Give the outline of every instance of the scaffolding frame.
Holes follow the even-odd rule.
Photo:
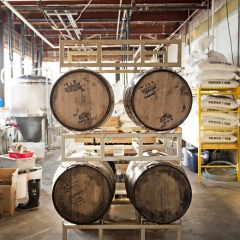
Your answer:
[[[110,133],[103,131],[99,132],[85,133],[75,133],[63,134],[61,139],[62,143],[61,154],[62,162],[95,161],[117,161],[121,160],[132,161],[150,161],[173,160],[181,162],[182,154],[181,143],[182,145],[182,135],[181,128],[177,128],[179,132],[165,133],[148,132],[116,133]],[[143,154],[145,149],[159,149],[166,148],[169,139],[176,141],[176,155],[169,155],[162,153],[162,155],[156,156],[147,156]],[[105,152],[109,149],[133,149],[137,152],[135,156],[106,156]],[[100,151],[99,155],[93,156],[67,156],[66,149],[77,150],[96,150],[96,149]],[[161,144],[143,144],[144,138],[154,138],[163,140]],[[88,139],[95,139],[99,145],[75,145],[76,142],[88,142]],[[119,145],[113,143],[120,142],[121,143],[123,139],[131,139],[131,144],[125,145],[123,144]],[[75,139],[70,142],[68,146],[66,145],[67,139]],[[107,143],[111,143],[112,139],[113,145],[107,145]]]
[[[96,67],[96,72],[107,73],[137,73],[142,71],[141,68],[166,67],[181,67],[182,41],[181,39],[173,40],[154,40],[150,39],[128,40],[124,39],[118,40],[108,40],[90,39],[88,40],[60,40],[59,50],[60,52],[60,68],[76,68],[89,67],[87,68]],[[169,45],[177,45],[177,61],[169,61],[167,54],[168,51],[158,50]],[[130,46],[131,50],[121,50],[121,46]],[[128,56],[124,59],[130,59],[132,60],[122,61],[121,56]],[[163,61],[156,61],[157,58],[161,58]],[[112,50],[104,50],[104,48],[110,49]],[[150,59],[154,59],[154,61],[150,61]],[[151,50],[146,49],[151,47]]]

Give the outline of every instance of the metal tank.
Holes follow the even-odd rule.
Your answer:
[[[33,75],[24,75],[19,77],[11,79],[11,99],[9,109],[11,117],[16,120],[20,131],[25,141],[30,142],[39,142],[42,138],[42,131],[44,132],[43,128],[45,128],[47,119],[47,114],[49,110],[49,96],[51,89],[51,81],[43,76]],[[48,83],[46,86],[46,81]]]

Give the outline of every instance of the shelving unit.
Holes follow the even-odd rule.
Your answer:
[[[86,161],[91,164],[97,166],[101,165],[103,161],[141,161],[142,166],[146,167],[155,162],[162,161],[175,160],[180,166],[182,155],[182,132],[180,127],[177,132],[146,132],[146,130],[139,127],[129,129],[116,127],[113,132],[109,131],[111,129],[103,127],[88,133],[77,133],[63,134],[61,138],[61,155],[62,167],[72,162],[82,162]],[[74,68],[93,67],[95,72],[104,73],[141,73],[145,68],[164,67],[181,67],[182,40],[121,40],[115,40],[111,41],[90,39],[88,40],[60,40],[60,69],[61,73],[70,68]],[[141,234],[141,240],[145,240],[145,229],[177,229],[177,239],[181,240],[181,221],[169,224],[158,224],[147,222],[144,218],[139,222],[130,224],[118,222],[110,223],[105,222],[101,219],[99,224],[95,223],[84,225],[78,225],[69,223],[63,220],[62,228],[63,230],[63,240],[67,240],[67,229],[98,229],[99,235],[99,240],[103,240],[103,229],[139,229]],[[154,47],[164,45],[168,46],[173,44],[177,48],[176,54],[177,60],[174,62],[168,60],[168,51],[150,51],[149,47],[156,48]],[[163,149],[166,149],[169,143],[169,138],[176,148],[176,152],[172,155],[166,154]],[[117,61],[110,56],[117,56],[121,57],[125,55],[129,58],[129,62],[121,61]],[[89,51],[74,51],[76,45],[83,45],[89,48]],[[134,51],[125,51],[119,50],[122,45],[134,46]],[[154,150],[159,153],[149,155],[145,154],[146,150]],[[150,144],[146,139],[154,138],[160,141]],[[111,47],[111,51],[104,50],[105,46]],[[158,61],[157,57],[162,56],[162,61]],[[133,152],[136,154],[122,154],[127,152]],[[84,150],[86,154],[81,154]],[[114,154],[117,152],[122,152],[119,154]],[[115,204],[115,199],[111,204]],[[121,194],[126,192],[118,192]]]
[[[202,124],[202,114],[205,111],[201,111],[202,107],[202,96],[214,94],[215,95],[232,95],[234,99],[238,102],[240,98],[240,87],[238,86],[237,88],[231,89],[219,89],[201,88],[201,87],[197,89],[198,111],[198,127],[199,125],[198,134],[198,181],[201,182],[202,180],[202,169],[207,168],[237,168],[237,181],[240,181],[240,172],[238,167],[240,163],[240,153],[239,149],[240,145],[240,131],[239,126],[238,126],[234,128],[227,128],[228,131],[229,130],[235,130],[237,133],[237,141],[233,143],[202,143],[201,138],[201,133],[207,130],[205,130],[201,128]],[[237,152],[237,164],[233,165],[219,165],[215,166],[211,165],[211,166],[202,165],[201,162],[201,154],[203,149],[205,150],[209,150],[213,149],[215,150],[219,149],[220,150],[236,150]],[[240,114],[240,106],[235,110],[223,110],[220,112],[232,112]],[[222,128],[221,130],[226,130],[226,129]]]

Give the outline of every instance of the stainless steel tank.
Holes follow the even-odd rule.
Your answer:
[[[20,129],[20,131],[24,138],[28,142],[40,142],[42,135],[42,120],[45,119],[47,120],[47,113],[49,109],[49,96],[51,89],[51,84],[50,80],[42,76],[34,75],[24,75],[19,77],[11,79],[11,98],[9,109],[11,117],[15,119]],[[46,87],[46,82],[49,84]]]

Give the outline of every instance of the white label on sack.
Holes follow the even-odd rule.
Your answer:
[[[236,72],[240,70],[237,66],[228,62],[220,61],[214,61],[214,58],[209,58],[207,59],[202,61],[198,63],[198,67],[201,71],[212,70],[228,71],[232,72]]]
[[[225,143],[229,142],[233,143],[231,142],[236,142],[237,140],[237,138],[235,136],[231,135],[227,136],[203,136],[202,139],[202,143],[222,143],[226,142]]]
[[[238,123],[237,120],[224,119],[209,117],[203,117],[202,120],[202,127],[206,128],[210,127],[219,128],[227,128],[236,127]]]
[[[227,109],[234,109],[238,106],[237,102],[233,99],[228,97],[208,97],[202,100],[202,107],[209,108],[213,108],[222,109],[220,108]]]
[[[222,88],[236,88],[239,84],[237,81],[233,80],[205,80],[199,83],[199,85],[203,87]]]

